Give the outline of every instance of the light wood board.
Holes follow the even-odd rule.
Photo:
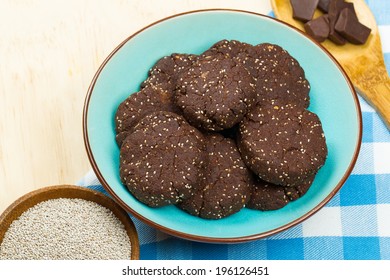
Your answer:
[[[90,82],[99,66],[112,50],[128,36],[156,20],[181,12],[206,8],[233,8],[263,13],[268,13],[271,9],[269,0],[199,0],[195,1],[179,0],[139,0],[125,1],[87,0],[83,1],[73,0],[62,1],[40,0],[1,0],[0,5],[0,213],[15,200],[29,191],[46,186],[62,184],[73,184],[85,174],[90,168],[85,149],[82,134],[82,113],[85,95]]]

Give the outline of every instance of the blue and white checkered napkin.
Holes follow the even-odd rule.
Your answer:
[[[276,259],[280,260],[289,259],[355,259],[390,259],[390,134],[380,119],[378,115],[364,100],[360,98],[363,117],[363,134],[361,151],[353,172],[339,192],[326,206],[306,221],[288,230],[264,239],[240,244],[208,244],[189,241],[173,237],[152,228],[132,216],[139,234],[141,249],[141,259]],[[366,0],[375,15],[380,32],[386,65],[390,71],[390,1],[376,0]],[[77,184],[101,191],[107,194],[96,178],[95,174],[91,171],[80,180]]]

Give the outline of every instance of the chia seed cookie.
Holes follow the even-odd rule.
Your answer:
[[[174,106],[172,99],[172,93],[166,90],[151,85],[144,88],[138,92],[132,94],[119,105],[115,115],[116,139],[118,146],[120,146],[132,128],[147,114],[158,111],[164,111],[177,112],[178,110],[176,106]]]
[[[293,201],[303,196],[307,191],[310,187],[314,179],[314,176],[305,179],[302,183],[297,186],[283,187],[285,186],[276,185],[257,178],[254,179],[254,183],[251,189],[250,199],[246,205],[247,208],[261,210],[263,211],[280,209],[286,205],[291,201]]]
[[[249,199],[250,189],[252,182],[252,175],[243,162],[235,143],[232,139],[226,138],[216,133],[206,136],[206,141],[208,157],[207,163],[201,189],[190,198],[183,200],[178,206],[182,209],[193,215],[208,219],[219,219],[233,214],[239,211],[246,203]]]
[[[293,57],[284,49],[280,46],[268,43],[264,43],[251,47],[247,47],[244,52],[238,54],[237,58],[248,70],[256,78],[256,91],[258,104],[263,105],[271,102],[282,105],[289,104],[295,104],[300,107],[305,108],[309,106],[310,100],[309,96],[310,86],[309,82],[305,77],[304,71],[297,60]]]
[[[218,131],[232,127],[240,121],[255,102],[255,88],[254,80],[246,69],[240,64],[231,59],[222,57],[201,57],[195,61],[191,66],[177,75],[177,85],[174,97],[174,102],[181,110],[186,119],[194,126],[210,131]]]
[[[258,178],[254,178],[254,183],[251,189],[250,199],[247,204],[246,207],[250,209],[262,210],[263,211],[280,209],[286,205],[290,202],[289,198],[286,196],[285,191],[283,186],[276,185],[265,181]]]
[[[315,174],[314,174],[305,179],[303,182],[295,186],[288,186],[284,187],[285,193],[291,202],[292,201],[296,200],[304,195],[308,191],[312,184],[315,178]]]
[[[158,60],[154,66],[149,70],[148,77],[141,85],[141,88],[143,88],[151,85],[162,89],[170,92],[174,92],[176,82],[175,81],[177,73],[181,72],[186,68],[190,66],[197,57],[197,55],[191,54],[184,54],[174,53],[168,56],[165,56]]]
[[[123,143],[120,150],[120,176],[123,183],[138,200],[152,207],[158,207],[171,204],[175,204],[192,196],[198,188],[201,179],[206,157],[204,138],[202,134],[195,128],[189,125],[183,117],[171,112],[164,112],[162,111],[149,114],[142,119],[133,129],[126,138]]]
[[[284,49],[280,46],[268,43],[259,44],[255,46],[234,40],[221,40],[204,52],[201,56],[213,56],[215,57],[222,56],[230,58],[242,64],[250,73],[256,81],[256,86],[257,102],[261,104],[265,104],[270,102],[282,104],[295,104],[303,108],[307,108],[310,102],[309,93],[310,89],[310,85],[308,81],[305,77],[304,71],[297,60],[293,57]]]
[[[327,154],[327,147],[321,123],[317,115],[305,109],[300,108],[296,106],[284,106],[271,105],[263,107],[258,106],[253,109],[240,124],[238,136],[238,146],[244,161],[251,170],[263,180],[279,185],[288,186],[295,186],[302,183],[307,178],[314,175],[325,162]]]
[[[206,57],[216,57],[220,56],[229,58],[234,59],[240,58],[241,56],[245,56],[246,53],[247,55],[247,49],[253,47],[252,45],[242,42],[235,40],[228,40],[224,39],[224,40],[219,41],[213,45],[211,47],[201,54],[201,56]]]

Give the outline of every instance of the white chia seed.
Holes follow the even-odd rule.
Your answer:
[[[42,202],[25,211],[19,218],[13,221],[6,233],[0,248],[0,259],[37,260],[92,260],[131,259],[131,244],[123,223],[108,209],[96,203],[82,199],[59,198]]]

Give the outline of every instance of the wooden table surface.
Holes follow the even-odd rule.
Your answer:
[[[41,0],[1,0],[0,5],[0,196],[0,213],[17,198],[32,190],[45,186],[61,184],[73,184],[91,168],[86,153],[82,133],[82,113],[86,92],[95,72],[106,57],[120,42],[139,29],[159,19],[181,12],[206,8],[233,8],[263,13],[271,10],[268,0],[199,0],[195,1],[179,0],[117,0],[113,1],[101,0],[71,0],[63,1]]]

